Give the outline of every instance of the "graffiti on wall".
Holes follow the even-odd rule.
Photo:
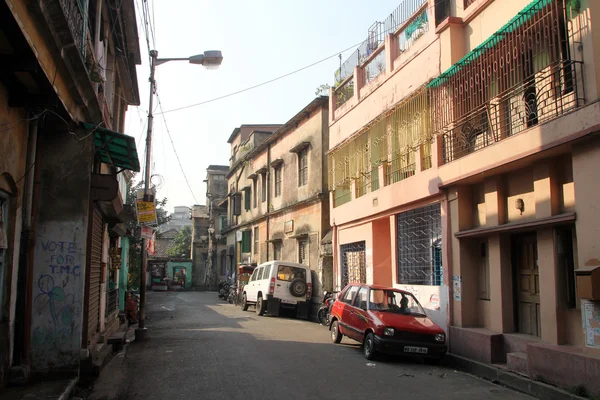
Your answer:
[[[39,238],[36,246],[35,263],[35,272],[36,280],[33,285],[32,344],[32,360],[39,369],[49,365],[68,365],[76,362],[81,336],[82,302],[83,283],[82,274],[85,268],[85,259],[82,247],[79,243],[72,241],[53,240],[46,238]]]

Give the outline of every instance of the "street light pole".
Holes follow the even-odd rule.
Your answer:
[[[153,103],[155,88],[155,71],[158,52],[153,49],[150,53],[151,60],[149,81],[150,85],[149,104],[147,125],[145,170],[144,179],[144,201],[149,201],[148,194],[149,196],[151,169],[151,150],[153,122]],[[147,339],[147,330],[145,327],[145,316],[146,288],[147,280],[146,280],[148,260],[147,249],[147,239],[142,237],[142,249],[140,281],[140,298],[139,305],[140,309],[139,324],[135,332],[135,337],[137,341]]]
[[[144,179],[144,201],[150,201],[149,197],[151,170],[151,160],[153,121],[153,102],[155,90],[155,72],[156,66],[171,61],[188,61],[192,64],[199,64],[204,66],[209,69],[218,67],[221,63],[223,58],[220,51],[206,51],[202,54],[193,56],[186,58],[167,58],[159,59],[157,50],[150,50],[150,56],[151,60],[150,65],[150,89],[147,128],[146,145],[146,157]],[[146,340],[148,335],[145,325],[146,287],[147,282],[146,278],[148,261],[147,248],[147,239],[142,238],[142,249],[140,281],[140,299],[139,304],[140,310],[139,325],[135,332],[135,336],[136,340]]]

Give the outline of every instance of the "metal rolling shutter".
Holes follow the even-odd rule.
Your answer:
[[[102,262],[102,247],[103,225],[103,220],[100,213],[96,208],[93,211],[91,250],[90,281],[89,303],[88,322],[88,337],[98,332],[99,322],[100,288],[100,282]]]

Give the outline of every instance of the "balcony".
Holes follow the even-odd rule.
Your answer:
[[[414,44],[422,38],[430,29],[430,13],[427,6],[427,0],[406,0],[383,22],[375,22],[368,31],[368,37],[350,56],[335,73],[335,84],[331,94],[330,112],[331,122],[343,115],[381,85],[389,77],[402,67],[402,63],[410,58],[418,49],[412,49]],[[426,40],[420,40],[424,45]]]
[[[61,6],[69,28],[74,43],[78,49],[82,57],[85,58],[86,50],[86,30],[84,14],[79,1],[77,0],[59,0]]]
[[[532,3],[506,25],[429,85],[431,90],[434,132],[442,138],[442,163],[449,163],[537,125],[559,117],[583,105],[583,97],[580,80],[582,63],[571,59],[566,12],[559,1],[552,0],[540,0]]]
[[[384,187],[403,180],[432,167],[431,143],[432,135],[429,119],[428,92],[424,86],[399,103],[394,109],[380,117],[348,140],[330,151],[328,157],[330,189],[333,193],[333,206],[337,207]]]
[[[340,82],[345,81],[347,77],[353,74],[354,68],[360,65],[384,43],[386,35],[393,33],[406,23],[414,13],[427,3],[427,0],[405,0],[382,22],[376,21],[369,29],[367,38],[341,65],[339,69],[335,72],[335,81]]]

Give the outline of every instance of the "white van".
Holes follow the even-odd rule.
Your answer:
[[[269,261],[256,267],[250,279],[243,289],[241,307],[245,312],[250,304],[256,304],[256,313],[261,316],[266,312],[274,317],[279,315],[281,307],[295,308],[297,317],[307,319],[312,295],[312,278],[310,268],[305,265],[291,262],[279,261]]]

